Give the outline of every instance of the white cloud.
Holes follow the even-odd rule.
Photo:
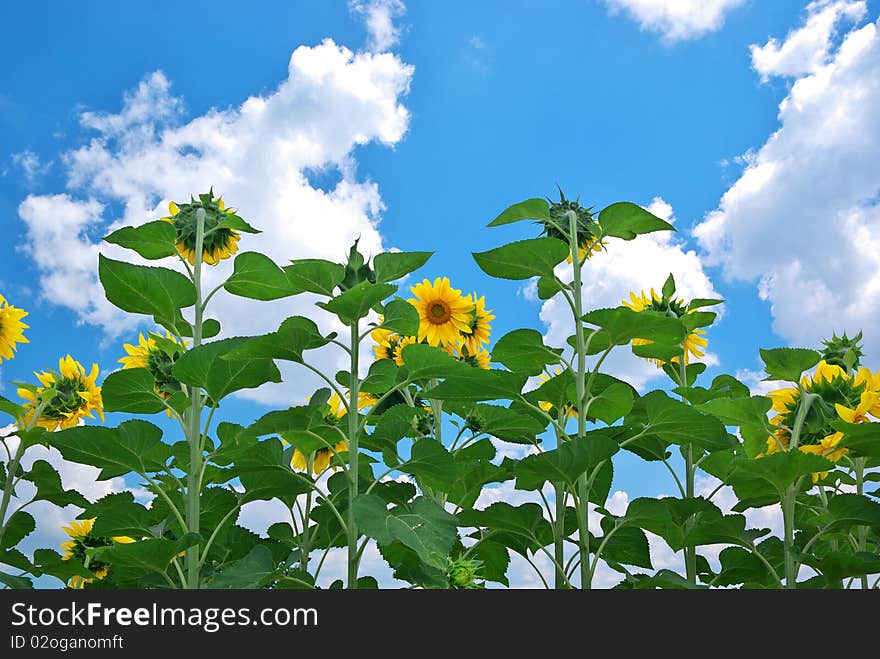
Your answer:
[[[43,162],[39,155],[29,149],[25,149],[24,151],[12,154],[11,159],[12,163],[21,170],[25,183],[29,185],[36,183],[40,176],[48,172],[53,163],[51,161],[47,162]]]
[[[386,52],[399,42],[401,28],[395,24],[395,19],[405,14],[406,8],[402,0],[349,0],[350,11],[363,18],[369,37],[369,49],[374,52]]]
[[[394,54],[354,53],[328,39],[316,46],[297,47],[290,59],[288,75],[270,94],[249,97],[235,108],[213,109],[188,121],[181,121],[182,100],[171,95],[170,84],[161,71],[149,75],[125,99],[120,113],[85,112],[81,116],[82,125],[95,133],[88,143],[64,155],[69,190],[64,194],[28,196],[18,210],[28,230],[27,247],[39,269],[42,295],[52,303],[74,309],[80,321],[101,326],[108,336],[115,337],[146,319],[127,316],[107,304],[96,275],[97,253],[137,261],[135,254],[99,242],[100,237],[118,226],[141,223],[167,214],[168,199],[184,199],[211,186],[264,234],[242,237],[240,248],[264,252],[281,265],[292,258],[316,257],[341,261],[353,239],[360,236],[360,250],[371,256],[384,248],[377,225],[384,206],[376,183],[356,176],[355,148],[373,141],[390,146],[400,142],[408,127],[409,113],[402,103],[414,70]],[[208,311],[222,322],[225,336],[270,332],[290,315],[313,315],[327,331],[341,329],[306,296],[267,304],[219,294]],[[251,394],[266,402],[289,402],[314,390],[314,381],[285,373],[288,385]],[[228,260],[205,275],[209,290],[232,270]],[[343,364],[342,355],[324,355],[322,364],[333,372]],[[309,181],[317,172],[332,183],[322,187]]]
[[[790,32],[782,42],[775,38],[770,38],[763,46],[755,45],[750,46],[753,67],[765,81],[772,76],[796,77],[815,72],[827,62],[833,39],[837,32],[841,23],[845,21],[852,22],[860,20],[864,17],[867,11],[866,3],[862,0],[820,0],[807,5],[807,17],[803,26]]]
[[[876,355],[880,348],[880,334],[870,331],[880,323],[880,210],[877,194],[880,189],[880,91],[880,36],[875,23],[870,23],[847,32],[838,48],[829,54],[826,63],[796,80],[779,107],[780,126],[752,156],[741,176],[723,196],[718,207],[693,230],[710,265],[720,265],[729,278],[756,282],[760,297],[771,304],[774,331],[793,344],[813,345],[834,331],[853,334],[863,327],[866,331],[866,353]]]
[[[647,291],[653,287],[658,290],[670,273],[674,275],[677,287],[677,296],[685,298],[719,298],[697,254],[689,249],[670,232],[656,232],[640,236],[631,241],[608,240],[607,251],[592,256],[585,269],[585,280],[590,283],[584,287],[583,297],[584,309],[615,307],[632,292]],[[626,347],[613,351],[603,365],[603,370],[627,381],[641,390],[650,379],[666,376],[648,361],[635,357]],[[567,346],[566,340],[573,332],[570,308],[559,296],[543,302],[540,315],[547,328],[545,337],[549,345],[560,347]],[[672,207],[660,197],[655,197],[646,208],[658,216],[671,222],[675,221]],[[559,266],[564,280],[570,280],[570,266]],[[706,363],[717,364],[717,358],[707,353]]]
[[[708,33],[719,30],[723,25],[725,17],[728,13],[743,4],[744,0],[604,0],[612,14],[624,12],[639,24],[642,29],[660,33],[665,41],[669,43],[698,38]]]

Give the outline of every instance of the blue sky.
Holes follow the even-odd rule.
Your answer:
[[[63,241],[46,234],[46,222],[68,223],[85,256],[108,227],[125,219],[145,222],[164,197],[185,194],[161,178],[135,171],[144,152],[167,158],[149,138],[130,137],[146,126],[159,135],[217,111],[234,114],[248,97],[268,98],[287,77],[291,52],[303,45],[309,53],[327,38],[395,80],[382,93],[385,104],[346,107],[349,95],[318,103],[332,118],[303,115],[312,135],[346,135],[323,156],[295,158],[304,179],[300,190],[346,198],[326,200],[327,251],[342,256],[352,235],[366,230],[369,244],[438,252],[419,276],[450,275],[455,286],[485,294],[496,315],[494,338],[516,327],[535,327],[553,336],[554,310],[531,299],[518,283],[491,281],[476,267],[468,253],[531,235],[525,224],[491,230],[484,227],[504,206],[528,197],[554,194],[555,186],[597,208],[622,199],[648,205],[660,198],[674,213],[677,236],[652,250],[654,264],[631,263],[632,276],[617,275],[627,262],[593,273],[605,287],[594,299],[613,305],[643,273],[687,268],[681,275],[696,294],[708,287],[726,299],[724,316],[708,337],[717,364],[708,373],[748,371],[749,384],[758,386],[758,347],[813,343],[832,330],[870,330],[879,318],[871,305],[880,287],[857,288],[878,275],[878,264],[865,255],[857,274],[848,271],[849,237],[878,226],[880,144],[875,118],[880,74],[876,29],[879,1],[823,0],[807,8],[806,0],[721,0],[706,26],[694,29],[683,17],[654,12],[651,0],[577,0],[546,2],[407,2],[381,2],[400,34],[379,35],[344,1],[260,3],[256,8],[238,2],[156,2],[136,7],[123,3],[19,3],[5,9],[10,30],[0,50],[0,166],[0,215],[5,239],[0,246],[0,294],[29,311],[30,343],[0,369],[0,393],[12,397],[11,383],[53,364],[64,351],[110,370],[133,332],[82,299],[56,300],[45,283],[54,275],[76,287],[85,268],[64,269]],[[158,70],[169,85],[145,99],[183,99],[178,114],[141,120],[125,114],[123,97]],[[623,458],[614,487],[635,496],[670,490],[666,474]],[[275,404],[278,397],[232,401],[225,413],[247,421]],[[78,209],[91,199],[104,207],[77,224],[74,207],[51,206],[65,193]],[[83,115],[126,117],[120,131],[84,126]],[[144,200],[123,188],[145,179],[153,187]],[[86,162],[71,155],[94,140],[102,144]],[[257,226],[275,226],[243,205],[240,212]],[[834,300],[863,300],[835,316]],[[357,194],[338,193],[341,179],[356,183]],[[232,173],[245,187],[251,174],[246,167]],[[158,161],[172,172],[186,157]],[[114,168],[101,168],[100,153],[114,159]],[[306,91],[320,97],[325,88],[309,82]],[[347,219],[336,222],[334,209],[344,207]],[[47,202],[24,210],[27,199]],[[230,139],[246,139],[240,126]]]

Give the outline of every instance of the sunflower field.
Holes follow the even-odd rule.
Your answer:
[[[259,231],[212,191],[169,204],[168,216],[114,231],[103,240],[163,265],[147,266],[100,256],[96,266],[108,302],[143,321],[144,330],[118,350],[121,368],[107,375],[66,353],[17,389],[17,399],[0,398],[7,428],[0,457],[0,582],[7,588],[59,587],[93,589],[259,589],[378,588],[377,579],[362,568],[364,552],[374,546],[400,582],[424,589],[471,589],[507,586],[512,555],[531,565],[546,588],[591,588],[599,568],[617,574],[617,589],[788,588],[878,588],[880,568],[880,374],[861,365],[861,336],[831,336],[820,346],[760,350],[767,379],[785,385],[763,396],[728,374],[706,381],[703,361],[720,299],[681,299],[673,273],[648,291],[622,291],[616,308],[585,309],[583,292],[595,283],[590,258],[611,244],[673,227],[634,203],[619,202],[596,212],[571,199],[529,199],[504,209],[488,227],[520,223],[522,239],[472,255],[487,277],[535,282],[539,299],[558,298],[571,312],[566,344],[549,346],[539,331],[521,328],[493,337],[491,300],[453,277],[404,281],[429,262],[431,252],[360,253],[356,240],[341,262],[296,258],[281,264],[247,248],[247,236]],[[210,306],[217,294],[272,302],[304,294],[318,299],[311,315],[289,317],[269,335],[224,337]],[[280,361],[323,383],[310,397],[241,424],[224,412],[224,403],[238,392],[281,380]],[[615,466],[626,452],[667,474],[676,496],[634,499],[617,515],[608,506]],[[40,445],[55,449],[68,461],[97,468],[101,480],[124,477],[142,493],[116,492],[93,501],[63,485],[57,470],[43,459],[22,467],[27,450]],[[18,546],[38,525],[27,507],[38,500],[83,511],[65,527],[69,540],[25,554]],[[644,392],[602,370],[614,351],[630,351],[663,371],[666,383]],[[0,362],[12,359],[28,340],[22,301],[0,298]],[[259,535],[238,523],[243,505],[279,501],[288,512]],[[656,565],[648,538],[656,535],[681,557],[682,570]],[[747,513],[770,507],[782,509],[782,531],[752,527]],[[511,482],[517,499],[476,505],[485,488]],[[203,274],[225,259],[235,259],[229,277],[208,291]],[[334,350],[346,367],[325,373],[311,357]],[[322,574],[330,554],[344,559],[344,578],[328,581]],[[714,492],[697,494],[694,481],[703,474],[720,481]],[[712,499],[723,487],[733,491],[737,502],[723,508]],[[128,415],[117,427],[104,423],[105,411]],[[499,451],[506,443],[525,448],[516,459]],[[325,318],[340,331],[321,332]]]

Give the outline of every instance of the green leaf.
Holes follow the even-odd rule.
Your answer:
[[[196,301],[196,292],[191,282],[184,276],[170,269],[140,266],[110,259],[99,254],[99,277],[109,301],[124,311],[154,316],[160,318],[173,318],[178,315],[180,309],[194,305]]]
[[[863,495],[853,494],[838,494],[830,499],[828,505],[828,511],[832,520],[830,527],[835,529],[848,528],[854,526],[868,526],[876,528],[880,527],[880,504]]]
[[[692,444],[710,452],[724,449],[730,446],[732,441],[723,424],[715,417],[701,412],[679,401],[669,398],[663,391],[653,391],[639,399],[634,405],[632,412],[626,417],[625,426],[640,426],[642,430],[642,439],[655,438],[659,440],[665,445],[673,444],[682,445]]]
[[[479,431],[507,442],[518,444],[534,444],[539,441],[538,436],[545,430],[545,425],[533,416],[500,406],[484,404],[463,405],[453,411],[464,418],[470,418],[476,425]]]
[[[527,378],[523,375],[508,372],[500,370],[485,370],[462,364],[464,369],[449,376],[442,382],[425,393],[431,398],[439,400],[464,401],[485,401],[510,399],[516,397],[522,389]],[[405,352],[416,346],[409,346],[404,349]]]
[[[558,364],[562,350],[549,348],[543,342],[543,338],[539,331],[528,329],[518,329],[506,334],[498,340],[492,351],[492,360],[505,366],[510,370],[523,372],[529,375],[537,375],[541,373],[546,365]]]
[[[162,400],[155,390],[155,381],[153,375],[145,368],[120,369],[108,375],[102,386],[102,397],[105,412],[123,412],[135,414],[153,414],[166,410]]]
[[[24,511],[19,510],[12,514],[5,522],[5,530],[0,547],[0,553],[17,545],[20,541],[34,531],[36,527],[35,521],[32,515]]]
[[[26,589],[33,589],[33,582],[29,577],[17,576],[0,571],[0,583],[11,589],[17,589],[21,590]]]
[[[759,428],[767,428],[767,413],[773,404],[769,398],[762,396],[750,396],[752,397],[728,398],[717,398],[696,406],[699,410],[715,416],[721,420],[725,425],[736,426],[753,426]]]
[[[286,504],[289,508],[294,506],[297,497],[308,492],[314,488],[311,479],[284,466],[271,466],[261,469],[242,468],[238,470],[240,479],[245,489],[242,503],[258,500],[267,500],[278,499]]]
[[[785,489],[799,479],[813,473],[827,471],[834,468],[834,464],[825,458],[797,450],[776,453],[759,458],[736,458],[731,462],[728,480],[740,500],[767,497],[767,487],[772,488],[772,492],[780,496]]]
[[[398,506],[391,510],[387,509],[384,500],[374,495],[360,495],[354,502],[354,513],[359,528],[367,535],[381,544],[387,544],[397,540],[416,552],[421,560],[430,566],[440,569],[445,569],[448,555],[457,537],[457,528],[458,520],[434,501],[421,497],[408,506]]]
[[[271,551],[265,545],[259,544],[252,548],[247,555],[224,568],[221,573],[216,576],[209,582],[208,587],[215,589],[250,589],[263,588],[276,577],[277,572]]]
[[[670,498],[637,498],[629,504],[624,520],[626,524],[641,528],[657,535],[664,539],[674,551],[679,551],[687,546],[696,546],[723,543],[742,543],[746,519],[741,515],[725,515],[712,503],[702,498],[688,498],[684,499]]]
[[[537,454],[527,456],[513,465],[516,476],[516,490],[540,490],[546,482],[564,482],[573,486],[579,477],[602,462],[610,459],[619,449],[619,445],[603,430],[589,431],[583,439],[574,437],[554,449]]]
[[[179,543],[171,540],[158,538],[137,541],[133,543],[115,543],[108,547],[97,551],[96,558],[102,562],[109,563],[116,567],[128,567],[163,574],[170,566],[171,561],[181,550]]]
[[[252,299],[268,301],[282,298],[298,294],[302,289],[293,286],[288,278],[287,273],[266,256],[256,252],[243,252],[236,256],[234,264],[234,271],[223,285],[226,291],[235,295]]]
[[[0,396],[0,412],[4,412],[16,420],[21,418],[25,411],[23,407],[9,400],[2,396]]]
[[[548,221],[551,218],[549,212],[550,208],[549,203],[544,198],[532,198],[508,207],[491,222],[487,226],[491,227],[504,225],[528,219]]]
[[[503,584],[509,587],[509,581],[507,577],[507,572],[510,562],[510,555],[508,549],[503,544],[488,540],[479,543],[472,551],[471,555],[474,559],[482,562],[482,567],[480,571],[480,576],[486,580]]]
[[[243,339],[242,343],[225,354],[221,355],[221,359],[230,360],[260,360],[279,359],[303,363],[303,352],[325,346],[334,338],[335,334],[324,337],[320,332],[316,324],[310,319],[299,316],[295,316],[285,319],[277,331],[269,334]]]
[[[601,538],[597,538],[597,547],[607,538],[607,542],[601,555],[603,559],[626,565],[631,565],[649,569],[653,567],[651,561],[648,540],[643,530],[639,528],[624,526],[613,531],[613,535],[608,535],[613,529],[603,523],[603,529],[606,535]]]
[[[92,465],[102,470],[96,480],[104,480],[131,472],[142,474],[163,470],[166,461],[170,456],[170,446],[162,442],[162,430],[151,423],[141,420],[129,420],[114,428],[99,426],[81,426],[49,434],[50,444],[59,450],[65,459],[82,464]]]
[[[107,495],[92,505],[87,505],[84,513],[78,516],[82,519],[95,518],[93,529],[94,536],[101,537],[127,536],[135,539],[153,535],[151,529],[155,522],[152,512],[144,506],[135,502],[131,491]]]
[[[239,216],[235,214],[227,213],[217,225],[217,228],[226,228],[245,233],[254,234],[258,234],[262,232],[256,229]]]
[[[875,422],[871,423],[852,424],[837,419],[831,423],[835,429],[845,434],[839,445],[848,448],[855,454],[871,458],[880,458],[880,423]]]
[[[61,507],[72,505],[84,508],[89,505],[88,499],[74,489],[64,490],[59,474],[51,464],[44,460],[35,460],[30,469],[22,478],[31,482],[35,485],[37,491],[33,497],[33,501],[47,501]]]
[[[597,326],[607,333],[612,343],[616,345],[626,345],[636,338],[644,339],[674,347],[678,346],[680,352],[680,346],[686,334],[685,328],[678,319],[667,316],[663,312],[651,311],[636,312],[626,307],[619,307],[594,310],[584,315],[583,320],[589,324]]]
[[[675,231],[674,227],[667,222],[657,217],[640,206],[629,202],[619,202],[610,205],[600,212],[598,219],[603,235],[612,237],[616,237],[626,240],[633,240],[637,235],[660,231]]]
[[[424,265],[432,256],[434,252],[387,252],[376,255],[372,261],[377,283],[393,282],[416,270]]]
[[[403,336],[416,336],[418,333],[420,322],[419,314],[415,307],[405,300],[396,297],[384,306],[382,327],[393,331]]]
[[[402,465],[400,469],[416,478],[421,485],[444,492],[448,492],[454,487],[459,475],[459,466],[450,452],[434,439],[430,438],[416,440],[413,444],[409,460]]]
[[[334,294],[335,288],[342,282],[345,272],[345,267],[339,264],[319,259],[304,259],[295,261],[290,265],[283,268],[291,284],[305,292],[311,292],[330,297]]]
[[[366,316],[372,308],[379,304],[397,290],[397,286],[385,283],[375,284],[368,281],[363,281],[326,302],[317,302],[318,306],[336,315],[344,324],[349,325]]]
[[[474,258],[481,269],[487,274],[493,277],[514,280],[522,280],[534,277],[553,277],[554,267],[564,260],[569,252],[568,244],[555,238],[536,238],[516,242],[483,252],[473,253]]]
[[[146,259],[153,260],[176,255],[176,230],[172,224],[161,220],[157,220],[135,227],[124,227],[115,231],[104,238],[105,242],[116,244],[122,247],[136,251],[141,256]]]
[[[612,424],[630,411],[633,405],[633,392],[631,386],[622,382],[613,382],[595,395],[588,399],[584,412],[588,417],[596,418],[608,424]]]
[[[803,372],[809,370],[819,362],[822,354],[813,350],[798,348],[778,348],[773,350],[761,349],[760,353],[765,365],[765,370],[768,375],[767,380],[782,380],[795,382],[799,380]]]
[[[839,581],[848,577],[857,577],[880,574],[880,559],[877,555],[866,552],[853,553],[842,551],[834,551],[822,557],[817,566],[819,570],[829,582]]]
[[[174,376],[183,383],[203,388],[214,401],[218,401],[231,393],[244,389],[255,388],[268,382],[281,382],[280,372],[271,360],[255,358],[243,359],[225,359],[221,357],[229,354],[250,340],[245,337],[237,337],[213,342],[193,348],[180,357],[175,364],[172,372]]]
[[[765,587],[773,587],[775,581],[767,568],[761,560],[750,551],[737,547],[727,547],[720,552],[719,557],[721,568],[719,575],[713,583],[718,586],[726,586],[739,584],[758,585]]]

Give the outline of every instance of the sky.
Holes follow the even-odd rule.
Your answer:
[[[469,253],[535,234],[526,223],[490,230],[485,225],[509,204],[531,197],[555,195],[556,186],[597,210],[615,201],[633,201],[672,221],[678,231],[614,244],[590,263],[586,307],[615,306],[631,292],[659,286],[671,271],[685,297],[722,297],[721,319],[709,334],[708,377],[726,371],[761,391],[760,347],[813,346],[833,332],[865,330],[866,363],[880,369],[880,115],[880,0],[580,0],[487,2],[368,0],[260,2],[157,2],[142,6],[98,1],[78,5],[34,1],[5,8],[12,29],[0,47],[0,172],[0,294],[29,312],[29,343],[0,368],[0,394],[14,397],[13,381],[27,380],[68,352],[108,374],[138,330],[152,329],[110,307],[96,279],[97,254],[132,257],[99,241],[112,229],[164,216],[167,202],[213,186],[264,234],[243,238],[243,248],[263,251],[279,262],[304,257],[341,259],[355,236],[371,255],[388,248],[437,252],[413,278],[450,276],[454,287],[484,295],[496,315],[494,338],[520,326],[539,329],[551,344],[562,345],[569,333],[564,308],[556,299],[541,303],[528,284],[491,280],[477,268]],[[228,336],[271,331],[288,315],[316,313],[309,298],[265,305],[218,297],[215,312]],[[293,368],[284,368],[285,383],[246,393],[224,405],[224,417],[246,423],[269,409],[301,402],[316,385]],[[672,492],[667,473],[621,455],[613,488],[617,501]],[[645,390],[663,385],[662,375],[647,363],[621,353],[607,361],[607,368]],[[62,464],[62,475],[96,497],[125,483],[95,483],[88,468]],[[57,541],[54,523],[71,512],[46,510],[34,539]],[[338,356],[320,355],[321,366],[337,368]],[[520,496],[504,485],[486,497]]]

